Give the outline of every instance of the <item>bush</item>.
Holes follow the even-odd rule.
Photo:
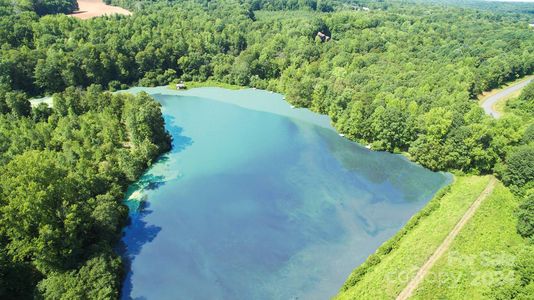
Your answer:
[[[78,4],[76,0],[34,0],[33,5],[34,11],[39,15],[55,14],[62,13],[66,14],[71,13],[79,9]]]
[[[532,185],[534,180],[534,144],[519,146],[508,153],[505,160],[506,167],[502,179],[508,185],[514,185],[518,187],[526,187]]]
[[[55,273],[39,283],[38,288],[39,293],[46,299],[59,299],[63,300],[78,299],[117,299],[120,284],[121,264],[120,258],[109,255],[102,255],[86,261],[88,262],[78,270],[65,273]]]
[[[531,242],[534,241],[534,194],[530,194],[525,200],[518,208],[517,215],[518,219],[517,228],[517,232],[522,236],[530,240]]]

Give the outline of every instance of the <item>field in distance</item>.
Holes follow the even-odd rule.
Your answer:
[[[123,8],[115,6],[108,5],[101,0],[78,0],[79,10],[73,13],[72,16],[81,19],[87,19],[100,16],[107,15],[119,14],[124,15],[131,15],[131,12]]]

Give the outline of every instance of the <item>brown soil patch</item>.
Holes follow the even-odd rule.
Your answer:
[[[106,4],[101,0],[78,0],[79,10],[71,14],[71,16],[81,19],[87,19],[100,16],[107,15],[119,14],[124,15],[131,15],[131,12],[123,8],[115,6],[111,6]]]

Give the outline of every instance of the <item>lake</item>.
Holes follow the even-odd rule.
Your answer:
[[[234,91],[216,88],[201,88],[181,92],[160,88],[132,88],[129,92],[146,91],[161,103],[167,128],[173,137],[173,149],[150,168],[140,180],[129,188],[126,202],[130,209],[131,224],[125,228],[122,242],[129,269],[122,291],[123,299],[325,299],[335,295],[351,271],[405,224],[411,216],[423,207],[439,189],[451,181],[450,174],[431,172],[399,155],[371,151],[338,135],[330,125],[330,118],[302,109],[294,109],[278,94],[252,89]]]

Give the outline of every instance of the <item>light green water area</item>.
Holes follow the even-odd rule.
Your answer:
[[[400,155],[371,151],[338,135],[330,125],[330,118],[302,109],[294,109],[278,94],[252,89],[233,91],[216,88],[203,88],[180,92],[161,87],[157,88],[133,88],[129,92],[147,92],[161,103],[167,129],[173,136],[173,150],[165,155],[135,184],[130,187],[127,202],[130,207],[131,224],[123,231],[124,256],[130,264],[122,292],[122,299],[327,299],[336,293],[352,270],[404,225],[412,215],[422,208],[437,190],[450,182],[451,175],[430,171],[410,162]]]

